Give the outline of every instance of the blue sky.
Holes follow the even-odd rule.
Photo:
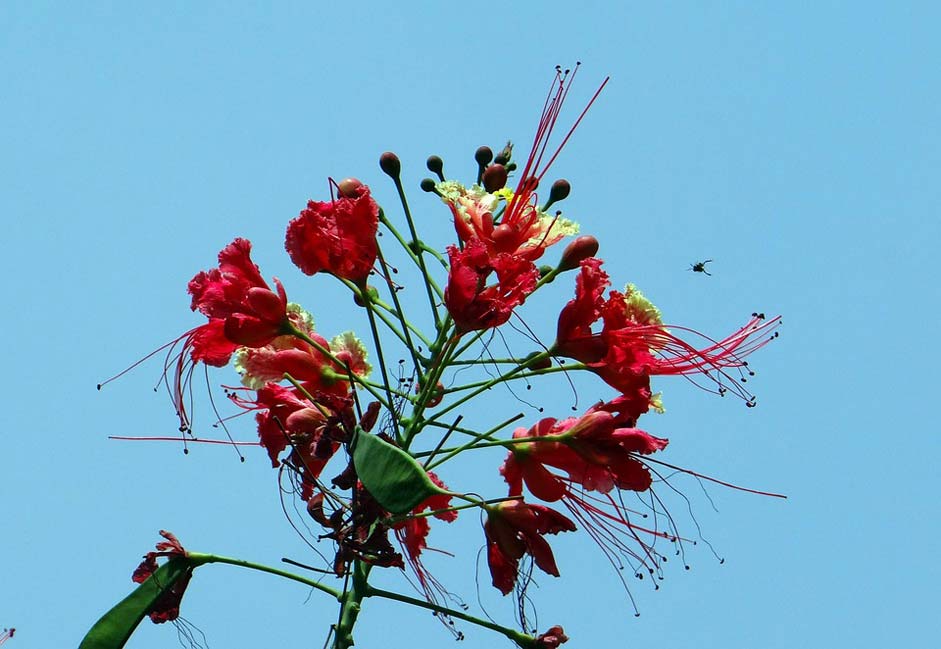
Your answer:
[[[163,3],[134,9],[119,3],[35,2],[0,5],[0,203],[8,404],[2,415],[0,626],[18,628],[10,648],[74,646],[100,614],[130,590],[129,574],[162,528],[174,531],[189,548],[276,564],[283,555],[303,560],[311,554],[283,518],[273,469],[260,450],[241,464],[229,449],[114,442],[108,434],[173,434],[176,421],[163,393],[153,394],[161,363],[149,363],[98,394],[95,384],[200,321],[189,312],[185,282],[235,236],[250,237],[264,275],[279,277],[329,334],[366,325],[337,286],[302,276],[282,252],[284,226],[310,198],[326,198],[328,177],[358,176],[396,219],[394,192],[376,162],[385,149],[399,153],[410,200],[429,240],[443,247],[453,236],[445,207],[417,189],[427,154],[441,155],[451,176],[470,180],[475,147],[530,140],[554,64],[583,63],[567,112],[570,119],[607,74],[612,80],[549,174],[573,183],[565,214],[597,236],[614,284],[637,283],[675,323],[724,336],[755,310],[784,315],[781,338],[753,358],[758,409],[708,395],[680,379],[660,380],[669,413],[641,423],[672,442],[663,459],[735,482],[789,494],[785,502],[709,486],[717,513],[693,481],[684,485],[703,535],[727,561],[721,564],[702,543],[687,553],[690,572],[672,565],[659,591],[633,583],[638,618],[611,569],[585,537],[553,539],[563,579],[541,578],[534,594],[541,628],[562,623],[576,647],[603,644],[674,647],[905,646],[937,637],[938,451],[934,412],[936,382],[927,352],[939,315],[937,258],[940,151],[938,10],[932,3],[659,3],[525,3],[491,10],[429,2],[325,7],[309,3]],[[317,593],[262,575],[212,565],[199,571],[184,600],[184,614],[217,647],[320,644],[336,608]],[[468,515],[431,539],[457,557],[434,557],[433,571],[472,606],[509,623],[513,604],[490,592],[478,522]],[[370,601],[358,629],[357,646],[412,647],[451,641],[429,616],[392,603]],[[520,311],[529,325],[551,339],[558,307],[572,294],[570,278]],[[453,484],[473,482],[485,470],[496,494],[498,453],[447,475]],[[144,624],[129,647],[175,647],[174,629]],[[575,397],[557,385],[534,400],[564,416]],[[465,647],[490,647],[494,636],[465,624]],[[512,394],[494,395],[493,408],[527,410]],[[711,258],[711,278],[686,271],[690,262]],[[580,405],[595,400],[598,384],[578,384]],[[243,440],[254,435],[247,419],[233,430]],[[213,384],[236,382],[234,372],[219,372]],[[389,587],[409,588],[393,574]]]

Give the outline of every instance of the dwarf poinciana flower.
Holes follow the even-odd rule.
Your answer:
[[[212,321],[223,320],[222,332],[227,341],[234,344],[254,347],[266,344],[278,336],[288,332],[283,328],[287,320],[287,301],[284,289],[278,280],[274,279],[277,291],[273,292],[262,277],[258,268],[250,259],[251,244],[247,239],[237,238],[218,254],[219,267],[198,273],[189,283],[188,290],[192,297],[191,309],[200,311]]]
[[[503,324],[510,318],[514,308],[523,303],[526,297],[534,290],[539,276],[538,271],[530,261],[507,254],[500,254],[495,257],[489,256],[486,248],[479,239],[471,239],[463,250],[449,245],[448,251],[451,264],[444,298],[448,311],[461,331],[467,331],[493,328]],[[495,272],[497,283],[487,286],[488,278]]]
[[[136,583],[144,583],[158,568],[156,557],[165,557],[171,559],[177,557],[185,557],[187,553],[177,538],[171,533],[161,529],[159,534],[167,540],[156,543],[156,551],[148,552],[141,563],[135,570],[131,579]],[[175,620],[179,615],[179,609],[181,601],[192,574],[192,569],[184,574],[169,588],[164,591],[151,609],[149,616],[154,623],[162,623]]]
[[[538,259],[548,247],[565,237],[579,232],[577,224],[558,215],[550,215],[542,211],[534,204],[520,202],[512,190],[505,188],[491,194],[477,185],[467,189],[457,181],[444,181],[436,185],[436,190],[452,211],[456,232],[461,242],[466,244],[472,239],[477,239],[484,243],[489,255],[510,254],[531,261]],[[504,218],[496,222],[494,214],[502,202],[506,205],[517,204],[521,205],[512,219]]]
[[[638,458],[639,455],[648,455],[666,447],[668,440],[658,438],[636,428],[618,428],[613,414],[596,406],[580,418],[570,418],[560,421],[553,418],[545,418],[529,429],[519,427],[513,434],[514,439],[549,437],[546,441],[536,440],[518,444],[513,446],[501,471],[510,487],[509,495],[521,495],[523,482],[536,497],[550,502],[558,500],[571,493],[572,485],[578,485],[585,490],[607,493],[614,488],[639,492],[647,490],[652,482],[650,472]],[[547,465],[568,473],[566,480],[548,470]]]
[[[280,336],[264,346],[255,348],[244,347],[237,350],[235,358],[235,369],[242,375],[242,384],[255,390],[270,382],[278,382],[288,375],[296,381],[304,383],[309,392],[319,394],[327,393],[344,397],[349,391],[351,374],[365,378],[371,371],[365,346],[352,332],[345,332],[328,341],[314,330],[313,317],[297,305],[289,304],[289,319],[296,330],[311,340],[314,344],[297,336]]]
[[[637,416],[647,410],[653,397],[650,392],[649,382],[652,375],[703,375],[716,383],[720,394],[731,390],[753,405],[754,399],[728,372],[736,369],[744,373],[748,365],[745,357],[766,344],[777,335],[774,330],[780,323],[780,316],[765,322],[764,315],[755,313],[744,326],[724,339],[716,341],[688,328],[664,324],[658,309],[631,284],[623,292],[611,291],[608,298],[602,297],[610,282],[608,276],[601,268],[601,259],[589,258],[581,262],[575,298],[567,303],[560,313],[554,353],[581,361],[608,383],[637,404]],[[674,334],[672,329],[707,340],[707,344],[698,348]],[[594,333],[591,327],[600,319],[604,320],[602,330]]]
[[[228,364],[233,353],[240,347],[261,347],[292,330],[284,288],[278,280],[273,279],[277,291],[273,292],[250,257],[251,243],[247,239],[237,238],[218,254],[218,268],[197,273],[188,284],[188,291],[192,297],[191,308],[207,316],[208,322],[192,329],[155,351],[123,372],[99,385],[99,389],[105,384],[117,378],[148,358],[164,350],[169,350],[164,368],[166,383],[180,422],[180,431],[187,431],[191,428],[186,403],[191,375],[199,363],[220,368]]]
[[[545,506],[526,503],[519,499],[486,507],[487,519],[484,524],[488,561],[494,586],[505,595],[512,591],[517,579],[520,559],[528,553],[538,567],[548,574],[558,577],[559,573],[552,551],[543,535],[576,530],[575,524],[565,516]]]
[[[246,410],[257,411],[255,415],[260,443],[267,451],[274,469],[282,466],[281,454],[290,447],[290,454],[282,461],[284,465],[291,468],[297,475],[301,500],[308,501],[314,493],[322,471],[348,436],[348,426],[341,415],[349,408],[351,399],[347,396],[313,392],[313,386],[301,386],[305,391],[269,382],[257,391],[254,399],[243,397],[238,390],[233,390],[229,396],[235,404]],[[317,401],[312,403],[306,395],[316,395]]]
[[[377,236],[379,207],[371,197],[368,186],[351,179],[342,183],[340,196],[329,202],[309,201],[306,209],[290,222],[286,233],[285,247],[295,265],[306,274],[312,275],[322,271],[363,285],[377,258]]]

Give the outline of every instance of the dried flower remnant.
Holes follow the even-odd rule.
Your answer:
[[[487,554],[493,585],[505,595],[512,591],[517,582],[520,560],[528,554],[540,569],[548,574],[558,577],[559,573],[552,550],[543,535],[576,530],[575,524],[565,516],[543,505],[525,503],[520,499],[504,502],[492,507],[486,507],[487,519],[483,525],[487,544]]]
[[[131,579],[136,583],[143,583],[157,571],[158,567],[156,557],[164,557],[170,559],[187,556],[186,550],[173,534],[164,530],[160,530],[159,534],[167,540],[156,543],[156,551],[148,552],[141,563],[135,570]],[[149,616],[154,623],[162,623],[175,620],[179,617],[179,609],[183,595],[192,575],[192,569],[189,569],[169,588],[164,591],[151,609]]]

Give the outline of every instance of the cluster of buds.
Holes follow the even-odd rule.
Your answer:
[[[517,166],[509,143],[495,156],[488,146],[476,150],[477,178],[470,186],[445,177],[442,158],[430,156],[426,167],[435,175],[420,184],[445,204],[457,237],[442,253],[419,238],[400,180],[401,162],[395,154],[383,153],[379,167],[396,183],[409,233],[399,232],[359,179],[331,182],[330,201],[312,201],[288,224],[284,245],[293,263],[306,275],[330,275],[348,287],[369,322],[369,344],[350,331],[328,339],[316,331],[312,314],[290,301],[280,281],[265,282],[246,239],[236,239],[220,252],[217,267],[197,274],[188,285],[193,307],[208,319],[170,343],[164,372],[185,440],[196,441],[188,408],[189,383],[195,365],[234,366],[242,385],[226,391],[236,408],[254,415],[260,445],[334,549],[323,569],[358,587],[373,566],[409,570],[427,605],[446,621],[453,615],[443,604],[450,594],[422,563],[433,519],[450,523],[467,507],[482,512],[482,536],[493,587],[521,602],[533,565],[553,577],[560,574],[547,535],[584,530],[619,567],[627,560],[637,575],[660,573],[664,556],[654,542],[681,538],[676,529],[647,526],[624,503],[622,494],[648,492],[660,478],[659,465],[678,469],[654,458],[669,442],[637,427],[643,414],[662,410],[660,395],[651,388],[653,376],[689,376],[721,395],[730,392],[755,405],[740,379],[751,372],[745,358],[776,336],[780,319],[754,314],[738,331],[718,340],[663,321],[660,311],[633,285],[613,291],[594,237],[586,235],[555,206],[570,195],[570,183],[557,179],[541,197],[544,175],[607,81],[601,86],[555,148],[549,142],[574,75],[558,69],[525,162]],[[582,371],[595,376],[611,388],[611,396],[572,418],[547,417],[510,430],[523,415],[477,428],[462,424],[475,399],[500,383],[556,379],[558,373]],[[574,296],[558,310],[555,339],[537,351],[498,361],[496,377],[463,384],[456,369],[491,362],[478,351],[488,333],[507,325],[533,293],[566,272],[574,276]],[[378,236],[384,227],[421,275],[434,328],[425,332],[405,312]],[[485,484],[446,485],[440,477],[461,454],[500,447],[493,471],[505,480],[506,492],[484,501]],[[186,555],[174,537],[163,532],[167,541],[145,559],[134,579],[144,579],[156,569],[155,557]],[[568,640],[560,626],[541,634],[511,636],[522,645],[552,648]],[[160,622],[175,617],[188,575],[151,618]],[[406,351],[397,371],[385,361],[393,344]],[[567,238],[555,266],[535,265]],[[350,636],[341,617],[336,646]],[[377,592],[362,585],[360,598]],[[379,377],[367,359],[370,347]],[[448,448],[452,435],[465,440]]]

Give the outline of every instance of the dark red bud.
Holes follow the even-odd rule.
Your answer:
[[[438,155],[433,155],[427,158],[426,165],[428,170],[435,174],[439,176],[439,178],[443,179],[443,161]]]
[[[397,155],[392,152],[385,152],[380,157],[379,163],[381,170],[395,180],[399,177],[401,169],[401,163]]]
[[[555,180],[550,189],[549,200],[549,204],[563,200],[570,194],[571,186],[569,182],[565,179]]]
[[[483,175],[483,186],[487,192],[492,193],[505,187],[508,176],[506,169],[502,164],[494,164],[487,167]]]
[[[560,271],[566,271],[574,269],[578,267],[581,261],[593,257],[597,254],[599,247],[599,243],[597,239],[590,235],[582,235],[573,240],[564,250],[559,265]]]
[[[360,195],[360,191],[364,186],[362,182],[355,178],[347,178],[337,183],[339,197],[348,198],[356,198]]]
[[[488,146],[480,146],[475,153],[475,159],[480,167],[484,167],[489,164],[493,159],[493,152]]]
[[[436,183],[433,179],[429,178],[423,178],[420,184],[420,187],[423,191],[431,193],[437,193],[436,188]]]

